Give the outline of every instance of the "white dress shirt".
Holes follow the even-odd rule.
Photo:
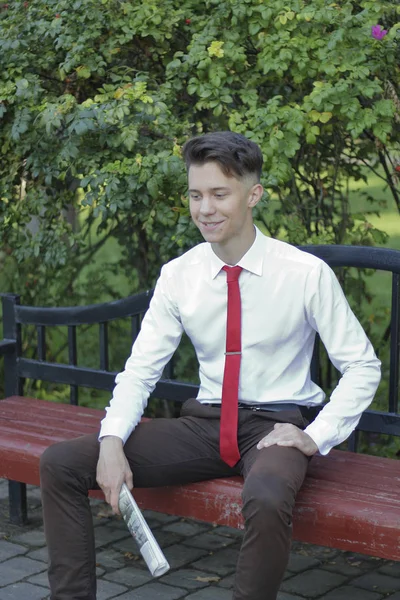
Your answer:
[[[291,402],[308,407],[322,404],[326,394],[310,379],[310,367],[316,330],[320,336],[334,365],[342,376],[330,399],[313,422],[305,430],[317,445],[321,454],[325,454],[348,437],[359,421],[361,414],[371,402],[380,380],[380,363],[363,329],[354,315],[332,270],[321,260],[286,243],[266,237],[256,227],[256,240],[238,264],[243,270],[239,279],[242,307],[242,354],[239,390],[239,401],[248,403]],[[220,269],[225,265],[214,253],[209,243],[202,243],[163,266],[148,310],[124,371],[117,375],[115,389],[98,437],[114,435],[125,441],[140,420],[150,395],[185,331],[193,343],[199,363],[200,387],[197,398],[200,402],[221,400],[225,359],[227,295],[226,273]]]

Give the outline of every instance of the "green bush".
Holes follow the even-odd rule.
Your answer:
[[[179,148],[187,137],[204,131],[229,128],[244,133],[259,143],[265,156],[264,183],[268,194],[280,200],[269,213],[262,206],[257,216],[272,236],[280,234],[293,242],[373,243],[382,239],[362,215],[349,214],[346,184],[350,178],[365,178],[365,169],[382,165],[386,183],[398,203],[393,155],[398,147],[399,119],[399,4],[374,0],[328,4],[323,0],[263,2],[259,0],[164,0],[157,2],[30,0],[4,4],[0,11],[0,204],[2,262],[9,262],[8,288],[27,282],[29,301],[48,303],[98,294],[104,279],[84,290],[77,289],[77,274],[107,237],[115,237],[122,249],[119,271],[129,274],[137,270],[136,288],[152,284],[161,263],[199,239],[188,223],[184,174]],[[88,207],[82,227],[73,227],[67,216],[71,206],[77,213]],[[375,40],[371,28],[380,23],[389,33]],[[89,242],[94,223],[97,229],[96,242]]]

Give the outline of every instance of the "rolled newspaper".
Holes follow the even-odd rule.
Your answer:
[[[126,484],[124,483],[121,488],[119,499],[119,509],[124,520],[130,532],[137,544],[140,552],[148,567],[153,577],[159,577],[168,571],[170,567],[160,547],[143,516],[143,515]]]

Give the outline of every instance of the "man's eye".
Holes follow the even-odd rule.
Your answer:
[[[200,196],[195,194],[191,194],[190,197],[190,198],[194,200],[198,200],[200,197]]]
[[[225,197],[227,195],[224,193],[217,193],[215,196],[220,199]]]

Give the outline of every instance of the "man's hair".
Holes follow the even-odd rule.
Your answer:
[[[195,137],[186,142],[183,147],[183,154],[187,169],[192,165],[203,165],[208,162],[217,162],[225,175],[240,178],[253,175],[259,183],[260,179],[263,161],[263,157],[259,146],[241,134],[228,131],[222,131],[220,132],[213,132]]]

